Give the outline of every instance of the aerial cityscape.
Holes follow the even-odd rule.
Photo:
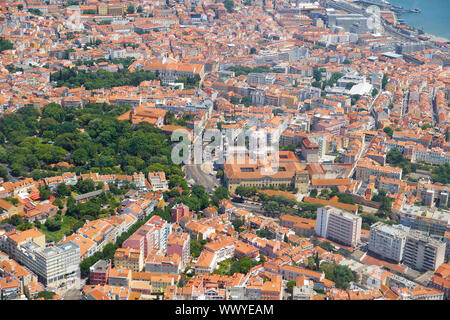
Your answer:
[[[450,279],[450,39],[450,3],[446,0],[413,1],[387,0],[1,0],[0,9],[0,300],[449,300]]]

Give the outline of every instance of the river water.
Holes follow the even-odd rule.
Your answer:
[[[412,9],[417,8],[423,10],[419,13],[407,13],[399,15],[399,19],[403,19],[406,25],[422,30],[427,33],[443,37],[450,39],[450,0],[386,0],[391,4],[401,6],[405,9]]]

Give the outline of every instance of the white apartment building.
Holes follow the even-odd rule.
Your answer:
[[[381,222],[377,222],[371,226],[370,233],[368,248],[370,252],[374,253],[380,256],[384,259],[393,261],[398,264],[403,258],[404,245],[405,247],[407,233],[410,228],[400,225],[390,226],[385,224]]]
[[[235,245],[233,241],[229,239],[222,239],[212,242],[208,243],[205,247],[206,250],[213,253],[215,257],[216,264],[222,261],[232,258],[234,255],[235,249]]]
[[[450,152],[446,152],[442,149],[437,147],[431,149],[427,149],[422,146],[417,146],[413,148],[411,160],[413,162],[423,162],[441,165],[445,164],[450,162]]]
[[[331,206],[325,206],[317,209],[317,213],[316,228],[316,232],[318,236],[349,246],[355,246],[359,243],[360,239],[362,219],[358,216]]]
[[[32,242],[29,242],[19,247],[19,254],[24,265],[38,275],[39,280],[48,286],[57,283],[62,280],[72,277],[79,277],[80,253],[80,246],[74,242],[70,241],[68,242],[51,247],[43,248],[38,246]]]
[[[319,237],[326,238],[327,234],[328,222],[328,217],[329,213],[325,206],[317,209],[316,226],[316,233]]]
[[[362,158],[358,163],[355,170],[356,179],[361,180],[369,180],[370,176],[383,177],[399,180],[401,180],[402,176],[402,169],[397,167],[392,167],[387,165],[383,166],[379,164],[375,161],[367,158]]]
[[[154,244],[156,249],[159,249],[160,252],[165,253],[167,249],[167,243],[169,235],[172,233],[172,225],[158,216],[154,216],[145,224],[147,225],[151,225],[155,227],[155,231],[154,234],[155,240]]]
[[[400,224],[410,227],[412,229],[423,231],[423,232],[435,235],[444,236],[445,232],[449,231],[450,219],[450,214],[448,211],[437,208],[436,207],[430,208],[421,207],[413,205],[411,206],[406,205],[399,211],[400,217]]]

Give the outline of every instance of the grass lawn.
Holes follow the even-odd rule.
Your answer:
[[[56,231],[52,232],[46,229],[48,228],[44,224],[43,223],[39,229],[45,234],[46,238],[47,239],[55,241],[55,243],[60,241],[63,237],[66,232],[70,231],[70,222],[72,219],[73,223],[73,224],[77,221],[75,218],[68,216],[62,216],[63,219],[63,223],[60,229]]]

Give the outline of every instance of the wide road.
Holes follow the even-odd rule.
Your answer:
[[[186,180],[189,182],[194,181],[194,184],[199,184],[204,186],[207,192],[213,192],[213,191],[216,187],[220,185],[220,184],[217,178],[213,175],[207,173],[202,170],[200,165],[198,164],[186,164],[185,167]]]
[[[65,292],[63,296],[63,300],[81,300],[81,289],[79,288],[83,288],[86,283],[87,279],[86,277],[86,279],[82,279],[78,280]]]
[[[79,289],[75,288],[73,289],[69,289],[63,297],[63,300],[81,300],[81,291]]]
[[[232,201],[233,205],[237,208],[244,209],[251,212],[259,211],[263,211],[261,205],[247,202],[247,201],[243,203],[237,202]]]

